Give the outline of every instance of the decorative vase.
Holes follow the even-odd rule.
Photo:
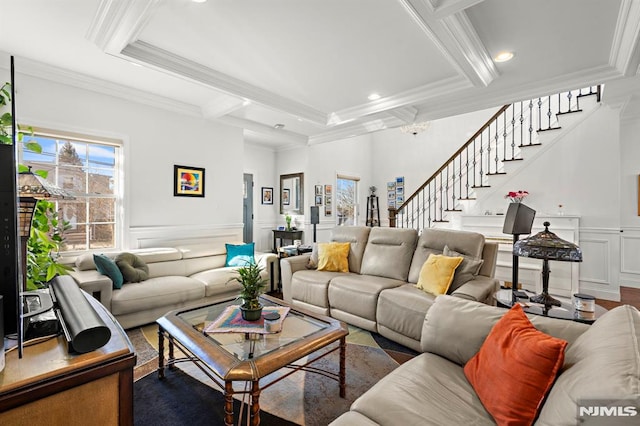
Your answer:
[[[243,305],[240,306],[241,314],[243,319],[247,321],[255,321],[260,320],[263,307],[260,303],[259,308],[248,308]]]

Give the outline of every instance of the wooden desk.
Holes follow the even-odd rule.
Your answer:
[[[273,230],[273,253],[278,253],[278,247],[282,246],[283,241],[291,241],[292,245],[296,239],[302,240],[303,230]],[[280,245],[276,245],[276,241],[278,238],[280,241]]]
[[[23,358],[19,360],[17,349],[7,353],[5,370],[0,373],[0,425],[60,425],[133,425],[133,370],[136,360],[133,346],[120,326],[99,302],[90,296],[86,296],[111,331],[112,337],[105,346],[93,352],[82,354],[68,354],[64,337],[60,336],[24,348]]]

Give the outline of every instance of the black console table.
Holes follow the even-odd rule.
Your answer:
[[[292,245],[295,240],[301,240],[303,232],[302,230],[273,230],[273,253],[278,253],[278,248],[282,246],[284,241],[290,241]],[[280,243],[281,244],[276,245],[278,238]]]

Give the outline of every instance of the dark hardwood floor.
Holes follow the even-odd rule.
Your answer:
[[[621,297],[621,301],[617,302],[599,299],[596,299],[596,303],[601,306],[609,310],[621,305],[626,304],[631,305],[639,309],[640,309],[640,289],[625,287],[620,288]]]

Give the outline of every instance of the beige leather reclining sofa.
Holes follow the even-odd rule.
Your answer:
[[[282,259],[280,263],[284,300],[292,305],[335,318],[364,329],[375,332],[419,352],[423,321],[427,311],[434,302],[435,296],[416,288],[421,269],[430,254],[442,254],[446,247],[451,250],[471,259],[484,259],[479,273],[457,287],[455,285],[464,277],[458,277],[458,269],[449,293],[456,296],[493,305],[493,295],[499,288],[499,283],[494,277],[498,246],[494,243],[486,243],[483,235],[464,231],[436,229],[425,229],[419,237],[416,230],[395,228],[338,226],[332,230],[330,241],[351,243],[348,257],[349,273],[321,271],[306,269],[311,255],[296,256]]]
[[[153,322],[171,310],[216,300],[223,297],[239,295],[240,286],[236,281],[228,282],[235,274],[236,267],[225,267],[226,259],[226,245],[194,244],[171,248],[155,248],[128,250],[141,258],[149,268],[149,279],[136,283],[126,283],[119,289],[114,289],[112,280],[96,270],[93,253],[86,253],[77,257],[73,270],[70,274],[76,281],[80,288],[93,295],[113,314],[123,328],[129,328]],[[263,277],[270,281],[266,284],[268,289],[277,267],[277,256],[273,254],[255,252],[256,263],[263,268]],[[105,253],[109,258],[115,258],[119,252]]]
[[[480,349],[493,326],[509,310],[449,296],[439,296],[425,317],[422,333],[421,354],[403,364],[383,378],[354,402],[349,411],[336,419],[330,426],[461,425],[496,425],[494,418],[486,409],[464,372],[464,366]],[[556,377],[549,377],[551,388],[538,407],[533,424],[547,426],[589,424],[637,424],[640,416],[640,314],[636,308],[626,305],[607,312],[592,325],[534,315],[527,315],[535,328],[542,332],[567,341],[563,363]],[[520,372],[504,373],[502,364],[489,368],[504,375],[505,382],[514,379]],[[499,407],[518,407],[516,403],[509,404],[508,394]],[[514,400],[523,397],[519,394],[512,394]],[[495,393],[500,392],[500,387],[495,387]],[[581,412],[579,404],[587,410]]]

